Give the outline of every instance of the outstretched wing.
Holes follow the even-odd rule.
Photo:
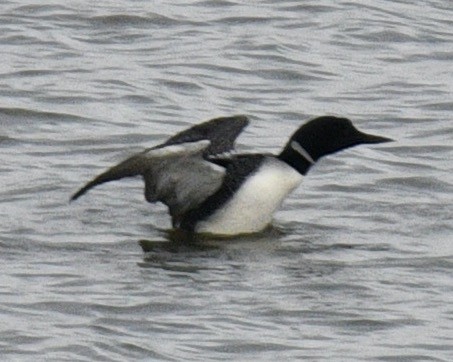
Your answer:
[[[144,151],[129,158],[99,175],[80,189],[71,197],[71,201],[76,200],[94,187],[107,182],[140,175],[145,179],[145,197],[147,201],[152,202],[160,201],[168,206],[174,222],[185,212],[199,205],[207,198],[220,188],[225,175],[225,168],[222,164],[210,162],[209,158],[215,155],[231,151],[234,147],[234,143],[238,135],[249,122],[246,116],[234,116],[217,118],[194,126],[175,135],[162,144]]]
[[[145,151],[132,157],[109,169],[88,183],[73,195],[71,200],[76,200],[92,188],[103,183],[123,178],[141,175],[145,182],[145,197],[147,201],[152,202],[161,201],[169,207],[171,215],[175,217],[198,205],[219,188],[223,180],[225,173],[225,168],[203,159],[203,152],[211,145],[207,139],[202,141],[173,145]]]

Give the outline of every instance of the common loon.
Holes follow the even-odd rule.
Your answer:
[[[279,207],[286,196],[298,186],[311,167],[322,157],[356,145],[384,143],[392,140],[388,138],[364,133],[356,129],[349,119],[330,116],[318,117],[301,126],[291,137],[279,155],[265,154],[233,154],[235,140],[249,122],[246,116],[238,116],[217,118],[194,126],[175,135],[160,145],[144,150],[102,173],[84,186],[72,196],[71,201],[75,200],[97,185],[127,177],[142,175],[145,183],[145,198],[149,203],[162,202],[168,206],[174,228],[196,233],[205,233],[223,235],[232,235],[262,231],[271,221],[274,211]]]

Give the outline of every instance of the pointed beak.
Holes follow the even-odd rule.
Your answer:
[[[368,144],[376,144],[381,143],[392,142],[395,140],[386,137],[369,134],[361,132],[360,131],[360,135],[361,143]]]

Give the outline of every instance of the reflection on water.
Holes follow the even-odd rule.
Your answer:
[[[182,230],[167,230],[163,231],[164,240],[139,240],[139,244],[145,253],[144,262],[139,264],[142,267],[183,268],[195,271],[200,267],[193,266],[192,261],[202,259],[228,259],[232,258],[234,254],[242,253],[243,254],[259,252],[272,253],[279,244],[278,240],[285,235],[282,230],[271,226],[264,231],[260,233],[231,237],[226,237],[189,233]],[[181,263],[189,263],[190,265],[181,266]]]
[[[186,248],[192,248],[195,250],[202,250],[206,248],[216,248],[237,243],[252,242],[260,242],[271,241],[285,235],[284,230],[274,225],[269,225],[266,229],[261,232],[257,233],[229,236],[202,234],[197,234],[178,229],[174,229],[160,230],[165,238],[166,242],[145,240],[140,240],[139,244],[142,248],[144,252],[154,251],[156,246],[165,245],[176,252],[180,251],[179,247]]]

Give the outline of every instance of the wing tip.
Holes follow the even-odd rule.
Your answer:
[[[75,201],[82,196],[89,190],[90,186],[89,184],[80,189],[71,196],[69,200],[69,203],[71,203]]]

